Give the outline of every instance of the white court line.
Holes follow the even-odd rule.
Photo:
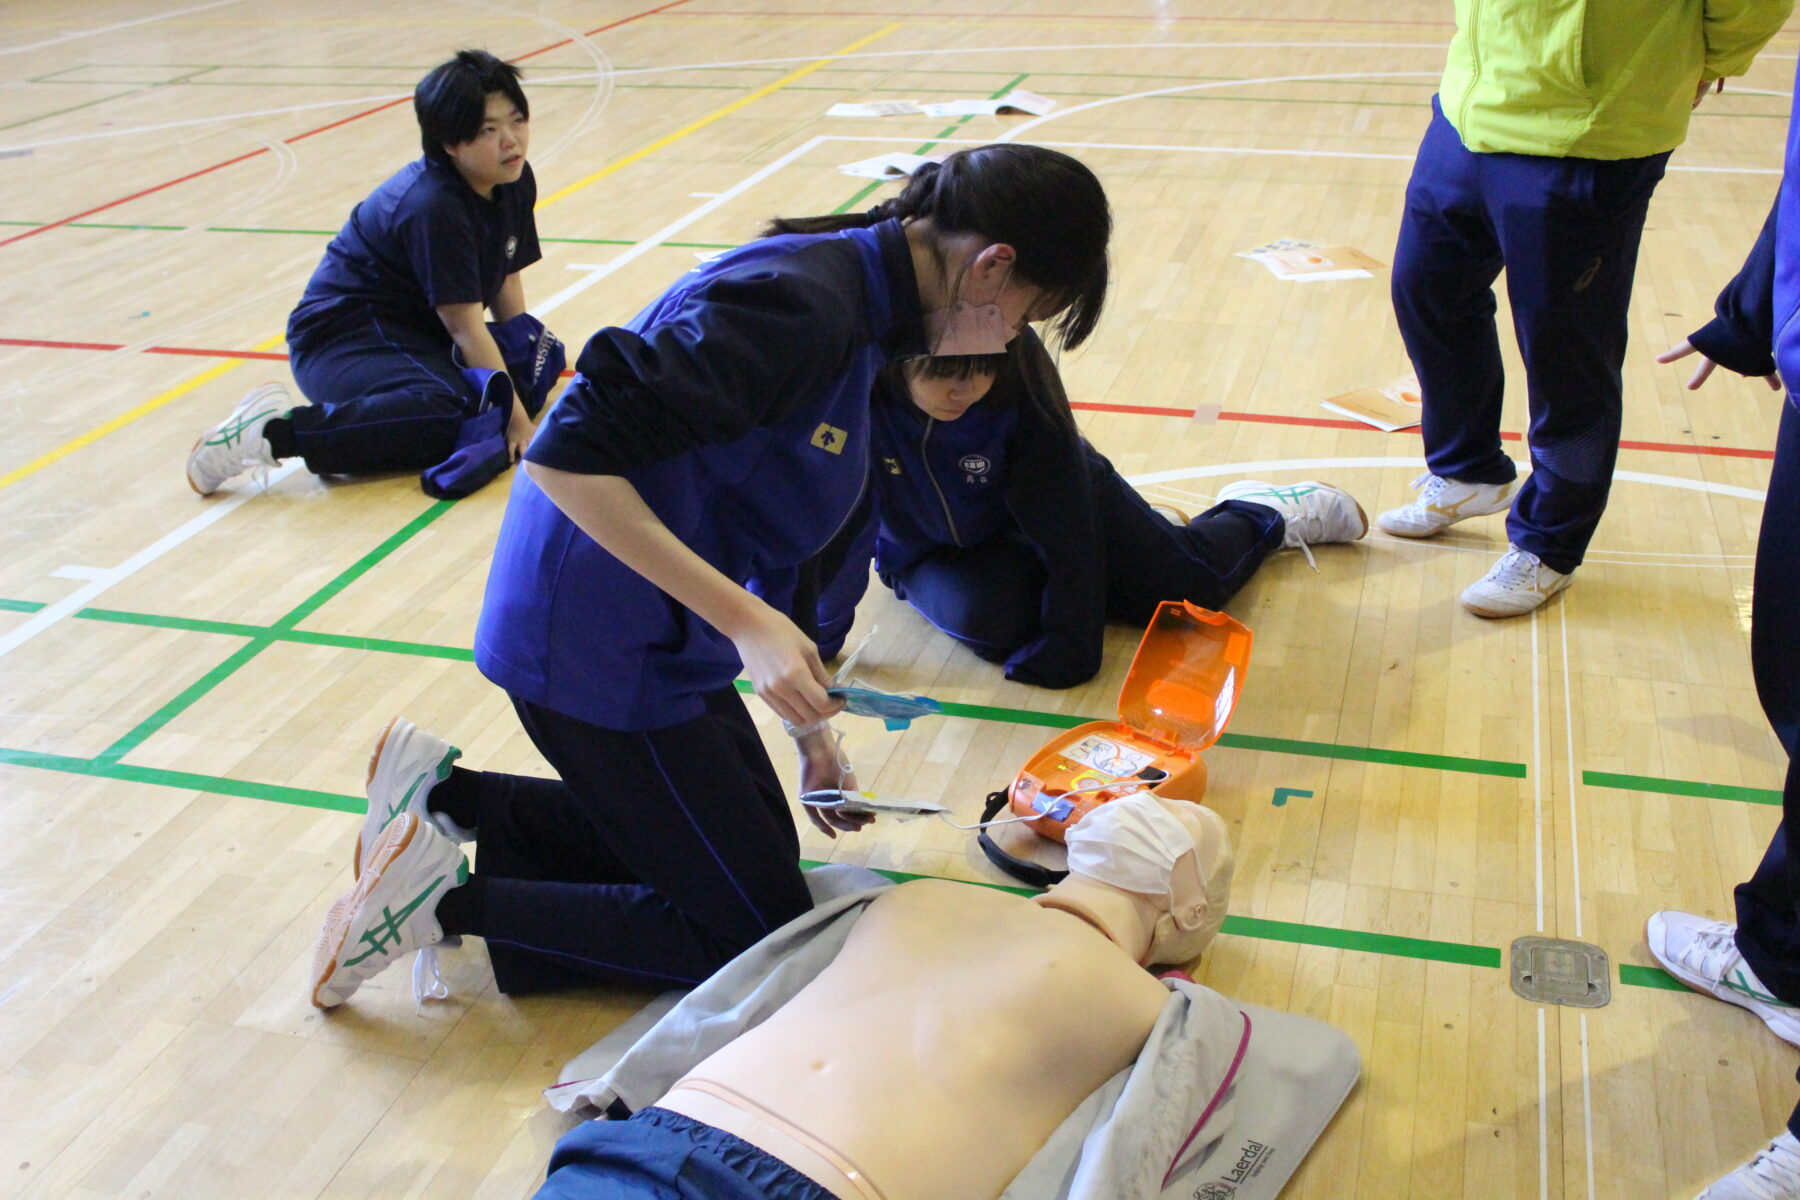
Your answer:
[[[1183,43],[1110,43],[1081,45],[950,48],[927,51],[918,50],[863,52],[833,56],[839,60],[870,58],[914,58],[925,55],[996,54],[1024,52],[1167,49],[1314,48],[1412,48],[1444,50],[1443,44],[1330,42],[1254,43],[1187,42]],[[125,127],[1,147],[0,152],[224,122],[259,116],[274,115],[361,104],[382,103],[411,96],[410,91],[381,95],[343,98],[166,123]],[[613,79],[619,77],[813,61],[818,55],[808,55],[628,69],[608,72]],[[536,83],[581,82],[602,76],[598,71],[537,78]],[[918,141],[916,137],[895,139]]]
[[[697,207],[655,233],[626,249],[605,264],[588,268],[590,274],[530,309],[533,314],[542,317],[570,299],[594,286],[623,267],[675,235],[796,160],[826,139],[814,137],[766,165],[737,184]]]
[[[1546,1063],[1546,1015],[1544,1006],[1538,1006],[1537,1011],[1539,1111],[1539,1139],[1540,1161],[1539,1170],[1540,1200],[1548,1200],[1549,1193],[1548,1178],[1548,1097]]]
[[[96,597],[187,542],[258,495],[260,490],[247,489],[208,505],[206,510],[64,598],[38,611],[20,626],[0,637],[0,658],[85,606]],[[271,472],[267,479],[270,486],[303,468],[303,460],[295,459]]]
[[[1593,1124],[1593,1108],[1591,1100],[1591,1080],[1588,1044],[1588,1014],[1584,1011],[1579,1014],[1586,1151],[1586,1193],[1588,1200],[1596,1200]]]
[[[24,45],[0,48],[0,56],[9,55],[56,45],[69,41],[94,36],[175,17],[241,3],[243,0],[213,0],[213,2],[161,13],[108,26],[62,34],[50,39]]]
[[[1531,656],[1532,765],[1536,910],[1536,929],[1540,935],[1545,933],[1545,900],[1541,730],[1542,697],[1540,691],[1539,635],[1538,628],[1540,610],[1535,609],[1530,613]]]
[[[104,578],[108,569],[74,564],[67,564],[51,570],[50,575],[55,578],[74,580],[91,581]]]
[[[1573,736],[1573,716],[1568,635],[1570,612],[1570,597],[1566,592],[1559,607],[1565,725],[1572,882],[1574,905],[1574,932],[1576,940],[1583,938],[1582,891]],[[1589,1061],[1587,1015],[1583,1011],[1580,1015],[1580,1031],[1587,1194],[1588,1200],[1595,1200],[1595,1182],[1592,1093]]]

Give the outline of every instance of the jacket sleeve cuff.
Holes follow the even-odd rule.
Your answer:
[[[1736,373],[1746,376],[1764,376],[1776,373],[1776,367],[1771,348],[1764,339],[1745,337],[1723,318],[1717,318],[1689,335],[1688,340],[1693,347],[1712,361]]]

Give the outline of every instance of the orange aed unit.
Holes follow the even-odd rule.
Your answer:
[[[1240,694],[1252,643],[1251,631],[1232,617],[1182,601],[1165,601],[1158,607],[1139,645],[1117,703],[1118,721],[1090,721],[1064,732],[1040,748],[1006,792],[1009,809],[1040,835],[1061,842],[1067,830],[1098,805],[1134,792],[1149,791],[1166,798],[1200,802],[1206,790],[1207,770],[1198,755],[1222,735]]]

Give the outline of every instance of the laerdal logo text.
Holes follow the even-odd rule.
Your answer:
[[[1239,1184],[1259,1173],[1272,1151],[1266,1144],[1255,1141],[1247,1141],[1240,1150],[1238,1160],[1231,1170],[1225,1173],[1224,1178],[1235,1184]]]

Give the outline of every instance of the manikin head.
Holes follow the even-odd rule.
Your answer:
[[[1067,836],[1071,874],[1037,899],[1043,906],[1061,909],[1089,921],[1141,963],[1190,964],[1214,938],[1225,917],[1235,860],[1223,820],[1212,810],[1193,803],[1139,793],[1103,804],[1071,829]]]

